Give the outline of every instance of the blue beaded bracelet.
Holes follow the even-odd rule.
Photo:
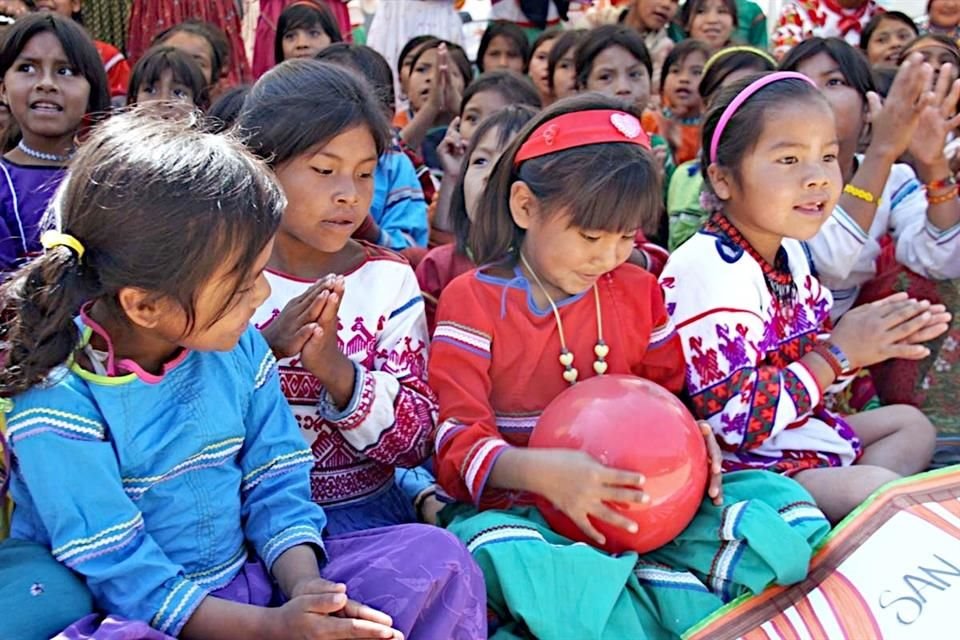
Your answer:
[[[822,343],[837,360],[840,364],[843,372],[848,372],[852,369],[850,361],[842,350],[832,342],[826,341]]]

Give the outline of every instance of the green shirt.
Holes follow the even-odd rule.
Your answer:
[[[700,205],[700,194],[704,183],[699,161],[694,160],[681,164],[673,174],[673,178],[669,182],[667,195],[668,233],[668,249],[672,252],[697,232],[709,216]]]

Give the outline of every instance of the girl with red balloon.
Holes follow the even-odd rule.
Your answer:
[[[792,479],[762,471],[743,471],[720,478],[720,451],[711,433],[704,433],[673,395],[683,388],[686,369],[683,352],[654,276],[627,262],[637,231],[655,224],[662,192],[654,157],[638,117],[610,98],[592,94],[558,101],[527,125],[496,163],[482,197],[468,243],[480,267],[453,280],[440,299],[428,377],[439,398],[441,423],[436,435],[438,483],[453,500],[440,514],[440,522],[465,542],[484,573],[496,637],[605,639],[677,637],[702,618],[742,593],[757,593],[771,583],[789,584],[805,578],[812,549],[828,531],[828,524],[808,493]]]

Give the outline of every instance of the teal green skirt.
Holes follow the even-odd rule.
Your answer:
[[[745,593],[758,593],[770,584],[792,584],[805,578],[814,547],[829,532],[829,525],[809,494],[794,480],[768,472],[750,470],[724,475],[724,505],[719,507],[705,499],[691,524],[673,542],[651,553],[611,555],[586,544],[574,542],[553,532],[534,507],[479,512],[470,505],[450,505],[441,514],[442,523],[466,544],[485,575],[489,610],[497,619],[491,627],[493,638],[537,638],[541,640],[624,640],[655,640],[678,637],[687,629],[729,601]]]

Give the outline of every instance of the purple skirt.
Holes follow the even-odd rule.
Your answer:
[[[409,639],[481,640],[487,637],[485,585],[482,574],[466,549],[453,535],[437,527],[414,524],[368,530],[324,540],[329,560],[321,573],[325,579],[346,584],[348,597],[391,615],[395,627]],[[115,616],[90,615],[76,622],[56,636],[54,640],[172,640],[169,636],[154,629],[144,622],[128,620]],[[209,595],[228,600],[260,606],[268,606],[282,601],[283,597],[269,576],[263,563],[259,559],[247,563],[230,583]]]

